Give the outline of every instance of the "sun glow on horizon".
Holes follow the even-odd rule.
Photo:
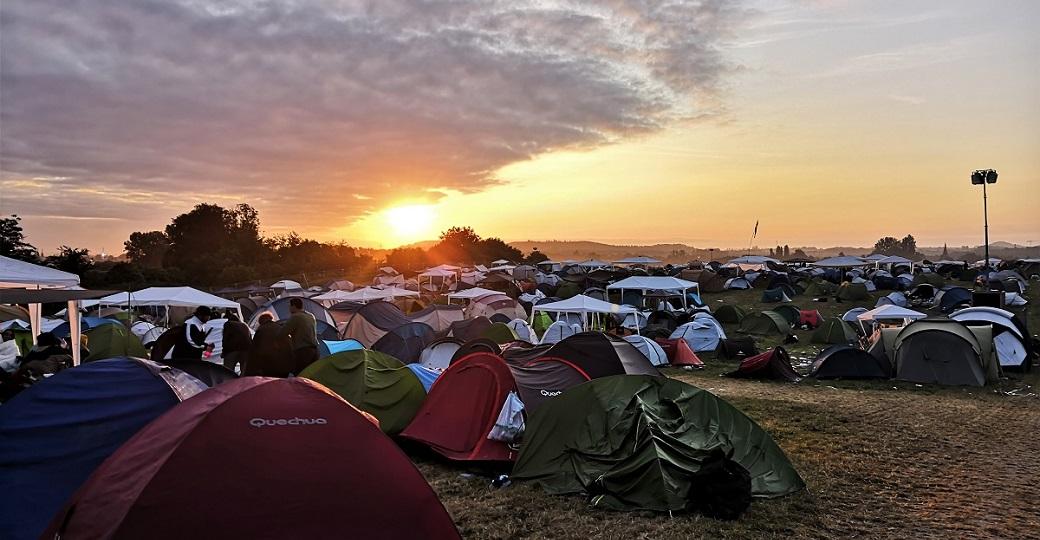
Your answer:
[[[432,227],[436,217],[436,213],[432,205],[422,204],[410,204],[388,208],[382,212],[385,222],[390,228],[396,241],[404,243],[427,239],[433,236],[435,232]]]

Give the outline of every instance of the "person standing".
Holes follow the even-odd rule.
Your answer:
[[[291,342],[288,337],[281,335],[281,325],[273,320],[272,314],[264,313],[258,319],[258,326],[252,338],[252,343],[242,375],[247,376],[286,377],[294,370]]]
[[[211,308],[204,306],[196,307],[194,315],[184,322],[184,332],[180,333],[173,347],[172,359],[190,359],[201,360],[204,352],[207,347],[206,338],[209,332],[204,329],[204,325],[212,316]]]
[[[252,343],[252,337],[248,326],[239,320],[235,314],[228,312],[225,316],[227,320],[223,326],[222,353],[223,365],[234,372],[237,365],[241,364],[243,372],[248,360],[249,353]]]
[[[294,364],[294,374],[298,375],[309,365],[319,358],[315,319],[313,315],[303,309],[302,299],[294,296],[290,301],[290,316],[281,330],[280,335],[289,337],[291,341]]]

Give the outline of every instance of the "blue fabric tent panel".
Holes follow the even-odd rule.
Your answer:
[[[353,339],[349,339],[338,341],[322,340],[321,344],[319,348],[321,357],[327,356],[341,352],[355,350],[361,350],[365,348],[361,343]]]
[[[436,371],[425,367],[420,364],[414,363],[406,365],[416,376],[422,384],[427,393],[439,376],[441,372]]]
[[[96,361],[63,371],[22,392],[0,408],[0,493],[7,494],[4,504],[0,505],[0,538],[15,540],[38,538],[54,515],[100,463],[140,429],[178,403],[174,393],[162,379],[135,361],[123,358]]]

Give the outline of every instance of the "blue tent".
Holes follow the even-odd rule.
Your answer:
[[[972,291],[962,287],[954,287],[943,288],[938,307],[943,314],[949,313],[959,307],[966,306],[970,306],[973,296]]]
[[[418,361],[423,349],[437,338],[435,333],[429,325],[417,322],[411,322],[392,329],[373,344],[372,349],[394,357],[406,364]]]
[[[120,321],[112,319],[93,317],[81,317],[81,328],[84,332],[89,329],[97,327],[104,324],[122,324]],[[62,338],[67,338],[70,334],[70,330],[69,323],[66,321],[51,330],[51,333],[57,337]]]
[[[321,358],[344,351],[357,350],[365,349],[361,343],[354,339],[338,340],[329,340],[321,339],[319,343],[319,354]]]
[[[0,493],[6,494],[4,504],[0,504],[0,539],[37,539],[55,514],[96,468],[137,431],[184,399],[204,389],[204,385],[182,372],[146,361],[127,358],[114,358],[92,362],[62,371],[25,390],[0,407]]]
[[[412,363],[406,365],[416,376],[422,384],[427,393],[431,390],[430,389],[441,373],[441,372],[428,368],[417,363]]]

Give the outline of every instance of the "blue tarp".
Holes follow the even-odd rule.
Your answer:
[[[113,358],[89,363],[63,371],[25,390],[0,407],[0,493],[4,494],[4,502],[0,506],[0,538],[12,540],[38,538],[53,517],[100,463],[145,425],[178,403],[176,395],[162,378],[138,362],[124,358]]]
[[[93,317],[81,317],[81,330],[85,331],[89,329],[97,327],[104,324],[122,324],[120,321],[112,319]],[[70,334],[70,328],[67,321],[52,329],[51,333],[60,338],[67,338]]]
[[[319,344],[319,354],[321,358],[341,352],[353,350],[361,350],[365,348],[361,343],[353,339],[339,341],[321,340]]]
[[[422,384],[427,393],[429,392],[432,386],[441,373],[439,372],[425,367],[420,364],[413,363],[406,366],[413,372]]]

